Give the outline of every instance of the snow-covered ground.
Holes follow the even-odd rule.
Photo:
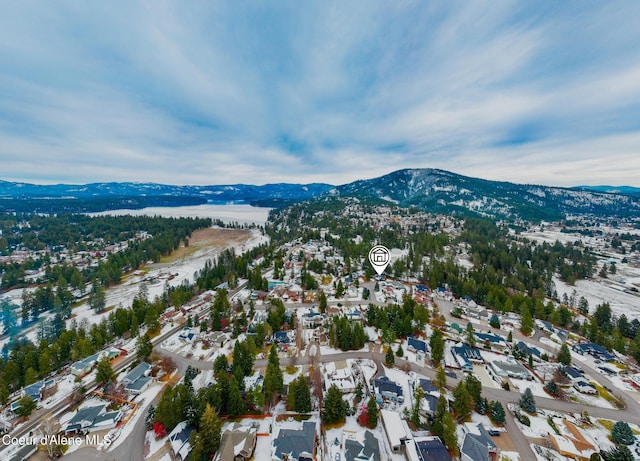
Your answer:
[[[152,216],[173,217],[177,218],[184,217],[193,217],[219,219],[225,222],[237,222],[243,224],[248,224],[253,223],[261,225],[265,224],[271,208],[255,207],[248,205],[230,204],[232,205],[208,204],[201,205],[172,207],[149,207],[136,210],[121,209],[88,214],[92,216],[102,216],[106,215],[113,216],[131,215],[136,216]]]
[[[640,319],[640,296],[625,292],[623,285],[617,284],[608,279],[578,280],[573,287],[568,285],[556,277],[553,278],[559,298],[562,298],[565,293],[570,297],[574,289],[579,299],[583,295],[589,303],[590,311],[593,312],[598,304],[606,302],[610,303],[612,314],[618,316],[625,314],[630,321],[635,318]],[[629,284],[626,288],[630,288]]]
[[[268,237],[262,235],[260,231],[253,229],[248,239],[241,243],[218,246],[211,246],[197,251],[185,258],[179,259],[167,264],[162,263],[150,265],[146,273],[129,277],[124,283],[108,289],[106,295],[106,306],[129,307],[133,299],[140,292],[140,285],[144,279],[155,281],[147,284],[148,296],[151,300],[162,295],[166,283],[170,286],[178,286],[185,281],[192,282],[193,275],[204,267],[207,261],[211,260],[227,248],[232,248],[238,253],[246,251],[268,241]],[[88,303],[84,303],[73,310],[75,321],[79,323],[85,321],[91,324],[98,323],[104,318],[108,316],[109,312],[98,314],[89,307]]]

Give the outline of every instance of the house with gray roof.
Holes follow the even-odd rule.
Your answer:
[[[227,428],[222,435],[217,457],[214,459],[217,461],[247,461],[252,458],[255,448],[257,440],[257,426],[253,425],[249,426],[238,423],[234,423]]]
[[[172,452],[177,460],[182,461],[187,459],[191,451],[191,446],[189,442],[189,438],[193,428],[187,425],[187,421],[182,421],[173,429],[169,435],[169,440]]]
[[[344,454],[347,461],[380,461],[380,455],[378,439],[376,437],[371,431],[367,430],[356,434],[352,437],[346,438],[344,442]]]
[[[51,394],[55,392],[56,384],[55,378],[47,380],[41,380],[37,382],[23,388],[21,393],[22,397],[27,396],[31,397],[34,401],[38,402],[44,398],[47,393]]]
[[[385,399],[397,402],[403,402],[404,400],[403,391],[401,386],[393,381],[392,381],[386,376],[378,376],[374,381],[376,400],[381,402]]]
[[[314,422],[306,421],[302,424],[302,429],[280,429],[277,437],[273,440],[272,457],[273,461],[315,461],[316,424]]]
[[[142,362],[127,374],[121,381],[126,391],[132,394],[137,395],[144,391],[148,387],[152,380],[152,378],[148,376],[151,370],[151,365],[145,362]]]
[[[414,439],[416,449],[420,461],[451,461],[451,458],[446,448],[439,437],[423,437]]]
[[[109,412],[105,411],[109,405],[105,404],[91,407],[80,408],[64,428],[65,434],[78,433],[87,433],[92,431],[113,428],[122,419],[123,415],[121,410]]]
[[[482,424],[466,423],[463,428],[464,436],[462,443],[460,457],[462,461],[498,461],[500,458],[500,450],[494,442]]]

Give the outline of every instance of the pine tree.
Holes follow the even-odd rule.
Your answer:
[[[144,361],[148,360],[153,350],[153,345],[148,335],[144,334],[145,335],[140,336],[136,342],[136,355],[138,359]]]
[[[612,427],[611,435],[614,442],[619,444],[628,445],[632,445],[635,441],[635,436],[627,422],[620,421],[615,423]]]
[[[491,420],[495,423],[501,424],[505,423],[506,419],[506,415],[504,409],[502,405],[499,401],[495,401],[490,404],[490,416]]]
[[[377,426],[379,418],[379,411],[377,403],[374,397],[372,395],[368,401],[367,408],[368,420],[369,428],[373,429]]]
[[[519,402],[521,408],[525,411],[531,414],[535,414],[537,409],[536,408],[536,403],[534,397],[532,393],[531,388],[527,388],[522,395]]]
[[[346,415],[346,410],[347,404],[342,398],[342,394],[336,385],[332,385],[327,392],[324,401],[324,406],[322,412],[322,419],[324,423],[329,425],[344,422]]]
[[[629,448],[625,445],[616,445],[613,449],[606,451],[602,451],[601,454],[604,461],[633,461],[636,459],[633,455]]]
[[[526,336],[530,336],[533,331],[534,324],[531,312],[526,306],[522,309],[521,332]]]
[[[568,366],[571,364],[571,354],[569,349],[565,342],[563,343],[560,348],[557,358],[558,362]]]
[[[434,383],[439,390],[442,391],[445,389],[447,382],[447,378],[446,373],[444,368],[441,364],[436,371],[436,375]]]
[[[244,414],[246,410],[245,402],[244,402],[240,388],[240,386],[235,376],[232,376],[230,381],[228,403],[228,407],[229,415],[233,417]]]
[[[326,313],[327,305],[327,298],[325,293],[321,289],[319,296],[319,309],[322,314]]]
[[[280,369],[279,360],[277,353],[277,346],[273,345],[271,348],[269,355],[263,386],[263,392],[266,399],[271,400],[275,394],[283,392],[283,379],[282,370]]]
[[[415,427],[419,427],[421,422],[421,413],[420,411],[422,406],[422,402],[425,394],[423,388],[418,384],[414,391],[414,399],[413,406],[411,414],[411,421]]]
[[[512,343],[513,341],[513,335],[512,331],[509,331],[507,338],[507,342]]]
[[[197,433],[194,451],[199,454],[199,461],[209,460],[216,452],[220,446],[222,422],[213,408],[209,403],[207,403],[203,414],[200,420],[200,425],[198,433]]]
[[[476,340],[474,328],[471,322],[468,322],[466,328],[466,341],[468,345],[472,348],[476,346]]]
[[[16,411],[16,414],[21,417],[26,417],[30,416],[32,412],[36,409],[37,405],[36,401],[32,399],[29,395],[26,395],[17,401],[19,406]]]
[[[387,367],[392,367],[395,363],[395,359],[393,351],[391,347],[390,346],[387,350],[385,357],[385,363]]]
[[[223,354],[219,354],[214,361],[213,366],[214,375],[217,375],[219,373],[227,373],[229,370],[229,365],[227,357]]]
[[[457,417],[464,420],[471,412],[471,397],[467,389],[464,381],[460,381],[453,391],[453,395],[454,399],[452,406],[455,413]]]
[[[311,399],[310,390],[306,379],[302,375],[297,380],[298,382],[295,389],[295,411],[299,413],[309,413],[311,410]]]
[[[444,338],[442,332],[438,329],[434,329],[430,337],[430,341],[429,341],[431,352],[431,359],[436,366],[440,364],[444,357]]]
[[[494,328],[499,329],[500,329],[500,321],[498,315],[494,313],[491,317],[489,321],[489,325]]]
[[[438,401],[434,415],[434,421],[431,429],[434,434],[440,437],[447,448],[455,455],[457,455],[458,451],[455,421],[449,411],[448,403],[445,397],[441,396]]]
[[[404,354],[403,348],[400,344],[398,348],[396,351],[396,355],[397,357],[402,358]]]
[[[465,384],[468,392],[476,407],[481,398],[482,389],[482,385],[481,381],[472,374],[468,374],[465,378]]]
[[[111,365],[110,361],[108,357],[104,357],[97,363],[96,370],[96,382],[99,383],[105,384],[109,382],[115,381],[116,375]]]

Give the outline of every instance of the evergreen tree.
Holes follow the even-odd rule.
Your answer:
[[[411,421],[415,427],[419,427],[421,422],[421,416],[420,412],[425,394],[423,388],[419,384],[415,387],[414,394],[414,399],[413,406],[411,414]]]
[[[335,297],[337,298],[341,298],[343,295],[345,290],[341,279],[337,282]]]
[[[434,383],[437,388],[441,391],[445,389],[447,381],[447,378],[446,373],[444,368],[441,364],[436,371],[436,375]]]
[[[526,306],[522,310],[521,318],[522,316],[521,325],[521,331],[525,336],[529,336],[532,334],[534,326],[534,322],[532,317],[531,312]]]
[[[6,383],[2,377],[1,375],[0,378],[0,405],[6,405],[9,399],[10,395],[10,391]]]
[[[635,436],[627,422],[620,421],[615,423],[612,427],[611,436],[614,442],[618,444],[628,445],[632,445],[635,441]]]
[[[488,409],[488,402],[486,398],[482,397],[480,397],[480,399],[476,402],[475,407],[476,410],[479,414],[484,415],[487,413]]]
[[[295,387],[295,411],[298,413],[309,413],[311,410],[311,398],[309,386],[304,376],[300,376],[297,381],[299,381]]]
[[[16,414],[21,417],[26,417],[30,416],[35,409],[36,409],[37,405],[36,401],[32,399],[29,395],[26,395],[17,401],[19,406],[16,410]]]
[[[402,358],[404,354],[404,353],[403,349],[401,345],[399,345],[397,350],[396,351],[396,356],[400,358]]]
[[[105,384],[116,380],[116,374],[113,369],[110,361],[108,357],[104,357],[98,361],[96,368],[96,382]]]
[[[507,338],[507,342],[512,343],[513,341],[513,335],[512,331],[509,331]]]
[[[214,361],[213,366],[214,375],[218,375],[218,373],[228,373],[229,369],[229,365],[227,357],[223,354],[219,354]]]
[[[452,406],[455,413],[457,417],[463,420],[471,413],[471,397],[467,389],[464,381],[460,381],[453,391],[453,395],[454,399]]]
[[[494,328],[499,329],[501,325],[500,322],[498,315],[494,313],[491,317],[489,321],[489,325]]]
[[[482,389],[482,385],[481,381],[472,374],[467,374],[464,381],[468,392],[470,396],[476,407],[481,398]]]
[[[346,410],[347,404],[342,398],[342,394],[338,387],[334,385],[332,385],[327,392],[324,401],[324,406],[322,412],[322,419],[325,424],[329,425],[344,422],[346,417]]]
[[[136,355],[138,359],[143,361],[147,361],[153,350],[153,345],[148,335],[144,334],[145,335],[140,336],[136,342]]]
[[[98,313],[104,312],[106,305],[106,296],[104,288],[102,287],[97,279],[94,279],[91,293],[89,299],[89,306]]]
[[[199,430],[197,434],[195,443],[194,450],[198,456],[196,461],[205,461],[210,459],[216,452],[220,446],[222,422],[215,411],[208,402],[200,420]]]
[[[282,393],[283,389],[283,378],[282,371],[280,368],[279,359],[277,353],[277,346],[273,345],[270,351],[263,386],[263,392],[267,400],[270,402],[274,395]]]
[[[438,401],[434,415],[434,421],[431,429],[433,433],[441,438],[445,446],[455,455],[457,455],[458,451],[456,429],[456,424],[448,408],[448,403],[445,397],[441,396]]]
[[[444,357],[444,338],[442,332],[438,329],[434,329],[430,337],[429,343],[431,351],[431,359],[436,366],[440,364]]]
[[[629,448],[625,445],[616,445],[613,449],[606,451],[602,451],[601,454],[604,461],[633,461],[636,459],[633,455]]]
[[[367,408],[368,420],[369,428],[373,429],[377,426],[379,418],[379,409],[375,398],[371,395],[367,404]]]
[[[474,328],[471,322],[468,322],[466,328],[466,341],[468,345],[472,348],[476,346],[476,340]]]
[[[233,417],[244,414],[246,410],[245,404],[242,395],[239,384],[235,376],[232,376],[230,381],[228,403],[228,407],[229,415]]]
[[[506,420],[506,415],[504,409],[502,405],[499,401],[495,401],[490,403],[490,417],[493,422],[500,424],[504,424]]]
[[[560,348],[557,358],[558,362],[568,366],[571,364],[571,354],[569,349],[565,342],[563,343]]]
[[[537,409],[536,408],[536,403],[534,397],[532,393],[531,388],[527,388],[522,395],[519,402],[520,407],[525,411],[531,414],[535,414]]]
[[[385,357],[385,363],[387,367],[392,367],[395,363],[395,357],[393,351],[391,347],[390,346],[387,350]]]
[[[327,305],[327,298],[325,293],[321,289],[319,296],[319,309],[322,314],[326,313]]]

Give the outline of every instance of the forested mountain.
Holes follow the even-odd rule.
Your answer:
[[[536,185],[523,185],[472,178],[437,169],[403,169],[375,179],[357,181],[337,188],[341,195],[372,197],[381,198],[402,206],[414,206],[426,211],[467,214],[495,217],[534,219],[557,219],[567,214],[591,214],[605,216],[627,216],[640,214],[640,197]]]
[[[141,208],[147,206],[176,206],[215,202],[234,201],[276,207],[331,194],[381,199],[403,206],[413,206],[427,211],[504,218],[544,219],[553,220],[569,214],[588,214],[622,217],[640,214],[640,194],[636,188],[620,187],[611,189],[607,186],[564,188],[533,185],[524,185],[473,178],[437,169],[403,169],[377,178],[362,180],[339,186],[319,183],[309,184],[224,185],[180,186],[149,183],[98,183],[83,185],[38,185],[0,181],[0,210],[27,211],[25,207],[37,212],[75,212],[98,211],[121,208]]]

